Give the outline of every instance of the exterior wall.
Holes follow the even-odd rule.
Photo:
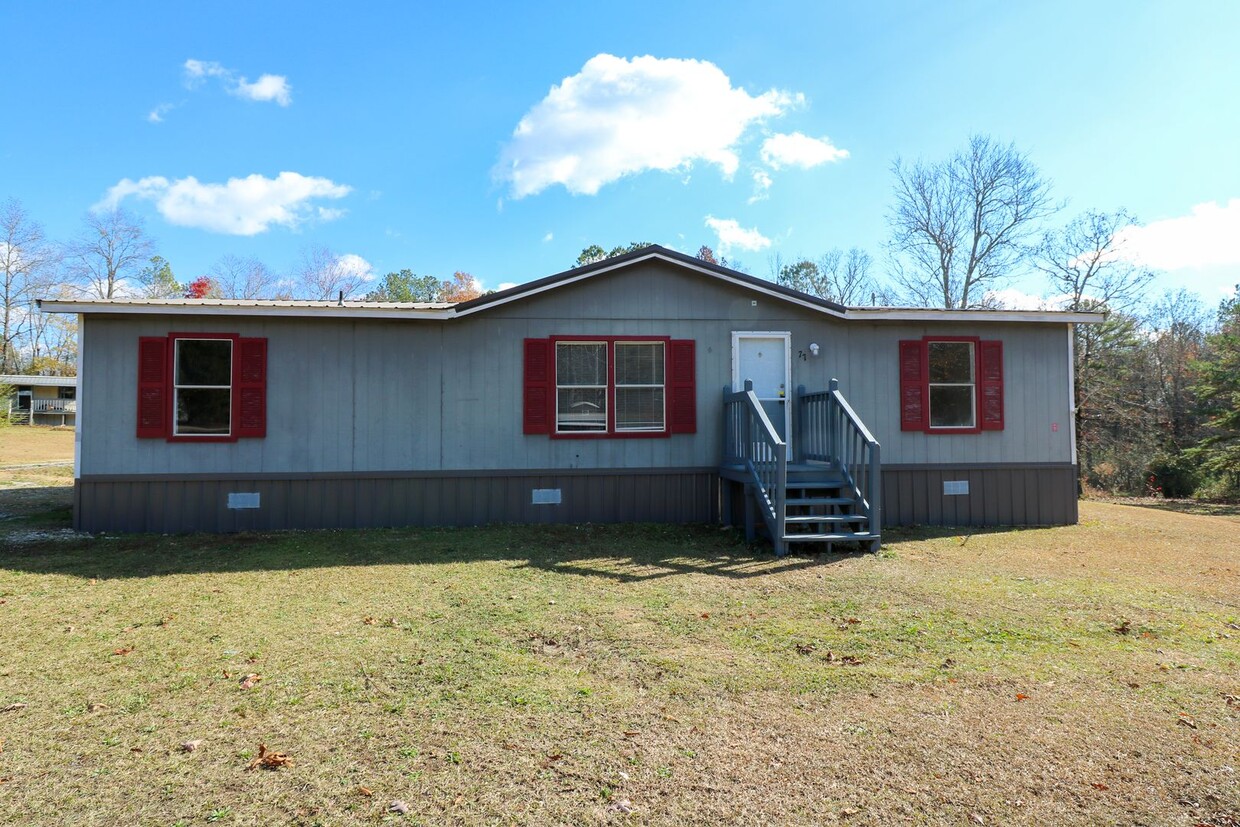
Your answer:
[[[274,521],[261,526],[316,525],[316,510],[282,509],[287,518],[219,515],[220,492],[257,490],[262,483],[272,510],[296,480],[319,479],[305,496],[350,496],[360,511],[371,501],[361,480],[429,479],[428,472],[471,483],[463,499],[483,496],[495,470],[509,473],[505,498],[522,486],[519,506],[467,508],[468,519],[537,521],[557,512],[565,521],[595,512],[584,506],[529,512],[529,490],[546,475],[600,473],[573,478],[579,492],[584,479],[608,479],[618,471],[693,473],[718,466],[721,441],[720,395],[731,378],[731,334],[735,331],[791,331],[793,384],[823,390],[832,377],[880,442],[886,474],[888,523],[929,521],[902,506],[900,487],[916,467],[1072,466],[1067,324],[847,323],[655,260],[449,321],[87,315],[81,328],[80,397],[92,400],[80,415],[79,499],[90,531],[112,524],[102,514],[122,501],[129,516],[176,478],[182,510],[191,502],[199,516],[185,518],[187,526],[228,526],[228,520]],[[553,335],[655,335],[696,340],[697,434],[647,439],[562,439],[522,435],[522,339]],[[174,443],[136,437],[137,338],[171,332],[227,332],[268,338],[268,417],[266,438],[226,443]],[[975,335],[1004,342],[1006,429],[960,436],[899,431],[898,341],[925,335]],[[378,524],[359,516],[356,525],[424,522],[408,507],[398,513],[379,509]],[[163,531],[169,517],[128,517],[120,523]],[[717,499],[708,507],[697,504],[676,511],[682,521],[717,512]],[[820,344],[820,356],[809,356],[809,343]],[[583,519],[610,519],[606,510]],[[165,474],[163,482],[134,479]],[[408,492],[413,482],[389,484]],[[1075,497],[1074,477],[1064,489]],[[929,475],[918,486],[935,484]]]
[[[1077,468],[1071,465],[1046,464],[1042,465],[891,466],[883,467],[883,498],[882,529],[897,526],[1046,526],[1075,524],[1078,517],[1076,490]],[[742,525],[744,502],[743,484],[724,481],[722,490],[723,502],[721,510],[725,520],[738,527]],[[968,481],[968,495],[944,494],[945,481]]]
[[[717,465],[722,437],[719,397],[730,380],[732,331],[792,331],[793,384],[819,391],[832,377],[882,444],[884,464],[1072,462],[1066,325],[999,325],[844,323],[783,302],[685,273],[668,264],[650,264],[594,281],[573,285],[452,322],[227,318],[89,317],[82,329],[84,364],[80,395],[92,402],[81,415],[83,432],[82,474],[347,472],[493,469],[705,467]],[[697,341],[698,433],[658,439],[555,439],[521,434],[522,339],[556,334],[664,335]],[[267,438],[209,444],[170,443],[135,438],[137,337],[172,331],[224,331],[269,338]],[[1006,430],[964,435],[934,435],[899,431],[897,341],[929,334],[981,336],[1005,341]],[[807,356],[811,341],[822,346],[818,358]]]
[[[183,475],[124,477],[96,477],[77,481],[75,492],[75,528],[88,531],[181,533],[304,528],[357,528],[420,525],[460,526],[493,523],[609,523],[618,522],[717,523],[720,481],[715,468],[672,470],[650,469],[619,473],[575,473],[571,472],[459,474],[311,474],[282,478],[269,475],[239,479],[223,475]],[[259,494],[259,509],[229,509],[229,493]],[[560,504],[532,504],[530,491],[536,489],[558,491]]]

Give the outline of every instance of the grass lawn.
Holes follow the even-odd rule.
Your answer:
[[[18,425],[0,426],[0,468],[22,464],[53,462],[63,462],[72,463],[74,456],[74,437],[75,433],[73,428]]]
[[[97,825],[248,824],[1119,824],[1236,826],[1240,812],[1240,519],[1086,502],[1079,527],[959,535],[932,531],[896,533],[881,554],[775,558],[717,527],[524,527],[172,537],[63,537],[66,511],[36,512],[0,523],[0,823]],[[261,745],[292,758],[287,767],[249,769]]]

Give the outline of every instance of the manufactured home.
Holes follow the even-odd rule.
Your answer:
[[[846,307],[656,245],[458,304],[192,300],[42,301],[42,310],[79,314],[80,385],[93,402],[79,420],[74,521],[79,530],[169,532],[521,522],[731,522],[768,535],[777,549],[853,540],[877,548],[883,525],[1056,525],[1077,520],[1071,326],[1100,318],[1086,313]]]
[[[75,425],[78,405],[76,376],[0,375],[0,386],[11,388],[11,396],[7,399],[0,399],[0,407],[9,422],[21,423],[31,425]]]

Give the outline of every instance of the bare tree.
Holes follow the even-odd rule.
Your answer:
[[[891,167],[896,179],[895,204],[890,213],[891,236],[888,246],[892,259],[895,281],[913,303],[950,309],[981,306],[987,291],[1002,283],[1028,256],[1027,239],[1037,228],[1037,223],[1059,209],[1050,199],[1049,184],[1029,159],[1011,144],[1003,145],[986,136],[973,135],[967,148],[938,163],[917,162],[908,167],[898,158]]]
[[[1152,270],[1135,265],[1123,258],[1123,236],[1120,231],[1138,222],[1123,208],[1109,213],[1091,210],[1074,219],[1061,229],[1045,233],[1036,250],[1035,265],[1047,276],[1051,290],[1067,297],[1067,309],[1079,310],[1087,305],[1128,312],[1154,279]]]
[[[228,253],[215,262],[209,270],[209,274],[221,297],[229,299],[244,299],[249,300],[274,298],[277,291],[278,280],[276,274],[269,269],[266,264],[254,257],[242,258]]]
[[[42,227],[31,219],[17,200],[11,198],[0,207],[0,298],[3,302],[0,319],[0,373],[18,373],[22,352],[28,350],[31,344],[33,324],[37,316],[33,301],[52,288],[56,255],[54,249],[46,243]]]
[[[846,305],[860,305],[868,302],[875,303],[880,293],[885,300],[889,298],[888,291],[880,287],[872,276],[872,257],[862,249],[854,247],[845,252],[838,248],[830,250],[815,260],[803,258],[785,266],[781,256],[777,255],[771,259],[771,266],[775,281],[781,285]]]
[[[111,299],[116,296],[119,283],[131,276],[136,276],[139,269],[151,259],[155,245],[146,235],[142,219],[118,207],[114,209],[87,213],[83,219],[83,230],[80,236],[66,246],[65,255],[70,273],[87,291],[102,299]]]
[[[295,271],[295,277],[303,294],[311,300],[332,300],[343,294],[343,298],[350,298],[366,283],[365,274],[350,266],[350,262],[325,246],[319,245],[304,248]]]

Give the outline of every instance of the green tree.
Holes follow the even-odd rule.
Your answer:
[[[398,272],[388,272],[373,290],[366,294],[365,300],[372,302],[426,302],[437,301],[441,290],[441,282],[433,276],[427,275],[418,276],[409,269],[403,269]]]
[[[596,244],[584,248],[574,263],[575,268],[640,250],[652,245],[652,242],[638,241],[627,245],[614,247],[609,251],[605,252],[603,248]]]
[[[1218,314],[1218,327],[1205,339],[1205,358],[1196,363],[1199,379],[1194,389],[1204,408],[1206,435],[1196,452],[1206,470],[1221,480],[1229,494],[1240,493],[1240,285],[1237,285],[1237,295],[1221,303]]]
[[[143,295],[148,298],[177,298],[184,294],[186,287],[178,283],[169,262],[161,256],[155,255],[150,258],[148,265],[140,270],[137,275],[137,279],[142,286]]]

